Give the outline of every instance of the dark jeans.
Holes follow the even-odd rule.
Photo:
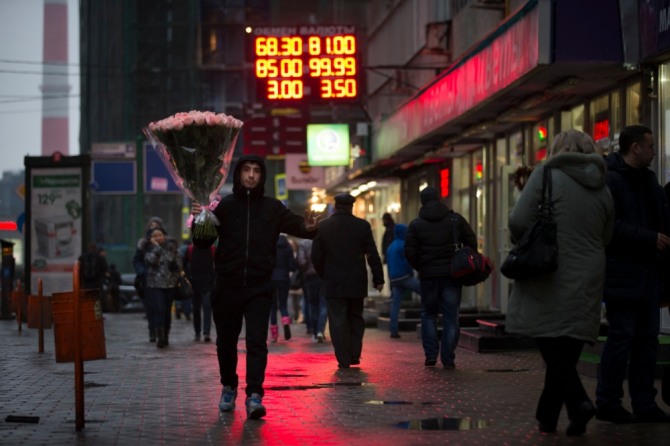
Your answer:
[[[205,291],[201,290],[194,284],[193,288],[194,292],[192,300],[193,302],[193,323],[195,334],[200,335],[202,327],[202,334],[209,337],[211,330],[212,313],[211,304],[211,290]]]
[[[328,310],[324,292],[322,286],[322,280],[316,275],[305,277],[303,284],[303,289],[304,297],[309,306],[309,310],[310,322],[307,326],[312,329],[314,335],[324,332],[328,314]]]
[[[584,345],[584,341],[568,337],[557,337],[553,338],[535,338],[546,367],[544,386],[536,411],[536,419],[541,422],[547,427],[555,428],[563,405],[565,404],[570,420],[579,410],[580,404],[590,400],[583,386],[576,368]]]
[[[270,323],[273,325],[277,325],[277,309],[278,307],[282,317],[288,317],[288,308],[287,306],[290,287],[290,281],[272,280],[272,303],[270,311]]]
[[[391,293],[392,299],[390,311],[390,334],[397,335],[399,330],[398,325],[398,321],[401,303],[405,290],[409,290],[415,293],[419,294],[421,293],[419,280],[412,276],[408,276],[398,280],[391,281]]]
[[[344,366],[349,366],[351,362],[360,360],[362,349],[362,343],[365,327],[365,321],[363,317],[364,298],[329,298],[327,300],[330,336],[338,363]]]
[[[596,391],[596,402],[599,409],[610,409],[621,405],[621,400],[624,394],[623,387],[624,380],[628,377],[628,386],[633,412],[641,412],[656,407],[655,398],[657,392],[654,383],[660,325],[660,317],[658,299],[653,297],[645,297],[638,300],[609,300],[606,304],[607,319],[609,323],[607,339],[603,348],[599,378]],[[658,296],[652,291],[648,296]]]
[[[169,332],[171,327],[171,310],[175,295],[175,288],[145,288],[145,292],[144,303],[147,307],[147,316],[150,321],[148,326],[151,328],[153,323],[153,330],[165,329],[166,332]]]
[[[461,285],[450,277],[421,279],[421,331],[423,348],[427,360],[437,360],[438,353],[444,366],[454,365],[455,353],[460,333],[459,320],[459,310],[461,302]],[[443,331],[440,343],[438,339],[437,318],[439,313],[442,313]]]
[[[217,332],[217,354],[222,385],[238,388],[238,376],[236,372],[238,357],[237,345],[244,319],[246,330],[246,384],[246,395],[249,396],[254,393],[264,396],[263,386],[268,352],[266,340],[268,328],[268,321],[271,303],[271,286],[269,282],[267,284],[247,287],[234,288],[216,285],[212,299],[212,307],[214,320]]]

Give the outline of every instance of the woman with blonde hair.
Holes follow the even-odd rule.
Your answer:
[[[558,271],[527,279],[515,281],[506,318],[506,330],[535,338],[546,367],[544,387],[536,411],[540,431],[546,433],[555,432],[562,407],[565,403],[570,422],[565,433],[579,436],[585,432],[587,423],[594,415],[595,409],[582,384],[576,368],[584,343],[595,343],[599,330],[605,271],[605,247],[613,234],[614,208],[613,201],[605,181],[606,166],[601,153],[589,136],[577,130],[569,130],[560,133],[555,137],[547,160],[532,172],[509,218],[509,230],[513,240],[519,240],[523,234],[538,218],[538,206],[543,190],[544,166],[549,167],[551,172],[553,217],[557,224],[558,260]]]

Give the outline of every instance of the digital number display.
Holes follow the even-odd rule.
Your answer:
[[[326,101],[357,100],[359,95],[359,67],[357,41],[355,33],[334,34],[330,33],[320,34],[310,27],[296,27],[295,31],[301,32],[291,35],[256,35],[253,42],[254,58],[254,70],[259,88],[257,94],[269,101],[296,101],[308,99]]]

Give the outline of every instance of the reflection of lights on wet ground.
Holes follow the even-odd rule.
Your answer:
[[[418,430],[470,430],[486,428],[490,427],[490,423],[485,420],[474,420],[467,418],[454,418],[444,417],[442,418],[434,418],[418,420],[412,420],[400,422],[395,424],[395,427],[403,429]]]
[[[265,387],[265,390],[272,390],[276,391],[287,390],[310,390],[327,388],[342,387],[357,387],[370,386],[370,383],[352,382],[335,382],[333,383],[325,383],[309,385],[282,386],[271,386]]]
[[[434,402],[416,402],[418,403],[407,401],[386,401],[376,400],[373,400],[365,402],[365,404],[378,405],[432,405],[437,404]]]

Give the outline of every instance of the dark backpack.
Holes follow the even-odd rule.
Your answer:
[[[82,266],[82,276],[85,281],[90,282],[96,281],[98,278],[98,266],[97,255],[94,253],[88,253],[84,255]]]

